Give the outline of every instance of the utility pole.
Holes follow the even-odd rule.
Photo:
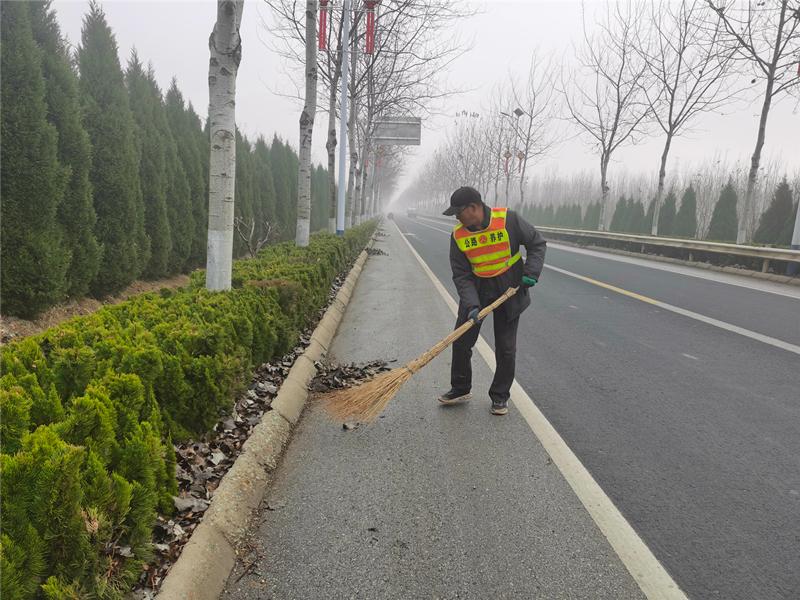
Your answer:
[[[348,140],[347,136],[348,114],[349,62],[350,26],[350,14],[351,0],[344,0],[343,6],[342,43],[342,58],[341,63],[342,67],[340,102],[339,169],[337,201],[337,235],[343,236],[345,227],[346,178],[347,172],[347,152]]]

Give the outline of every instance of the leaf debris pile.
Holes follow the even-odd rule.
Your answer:
[[[380,373],[390,370],[387,362],[382,360],[377,360],[365,363],[352,363],[341,365],[334,363],[315,363],[317,368],[317,375],[308,386],[311,391],[317,393],[325,393],[330,391],[348,388],[373,378]]]

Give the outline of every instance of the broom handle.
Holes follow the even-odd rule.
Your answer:
[[[468,320],[443,339],[430,350],[405,366],[413,373],[414,373],[424,366],[440,353],[445,348],[452,344],[474,326],[473,320]],[[519,287],[509,288],[496,300],[481,310],[478,314],[478,319],[482,320],[518,291]]]

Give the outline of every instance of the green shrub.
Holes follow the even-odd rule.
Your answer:
[[[737,194],[731,181],[721,191],[717,202],[714,209],[706,239],[721,242],[735,242],[737,238],[738,221],[737,212]]]
[[[288,351],[325,303],[333,279],[363,247],[374,229],[374,222],[351,230],[343,237],[315,233],[306,249],[288,243],[266,248],[255,258],[234,263],[233,290],[216,294],[203,289],[203,273],[196,274],[188,287],[169,294],[145,294],[4,347],[0,356],[1,461],[3,530],[0,542],[3,598],[121,598],[130,588],[151,554],[151,534],[157,511],[170,512],[176,488],[173,440],[202,435],[226,412],[256,366]],[[125,559],[117,550],[129,546],[131,556]]]

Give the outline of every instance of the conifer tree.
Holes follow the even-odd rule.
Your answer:
[[[555,219],[555,211],[553,205],[547,205],[544,209],[542,213],[541,221],[544,226],[548,226],[553,224]]]
[[[708,233],[706,237],[709,240],[724,242],[736,242],[738,223],[736,208],[737,202],[737,194],[731,181],[722,190],[718,201],[714,209]]]
[[[675,218],[674,235],[682,237],[692,238],[696,237],[697,233],[696,198],[696,192],[691,184],[685,191],[682,197],[680,207]]]
[[[660,211],[658,223],[658,234],[664,236],[669,236],[673,234],[674,230],[676,214],[676,196],[674,190],[670,190]]]
[[[311,232],[317,231],[327,226],[327,216],[325,200],[327,176],[325,169],[321,165],[317,165],[312,171],[311,180]]]
[[[42,54],[34,41],[28,7],[22,2],[2,2],[2,42],[0,46],[2,79],[0,96],[3,155],[0,164],[0,194],[2,198],[2,249],[0,253],[2,284],[1,299],[5,313],[29,317],[63,298],[67,288],[66,276],[70,257],[63,245],[62,231],[57,219],[58,206],[63,200],[69,173],[58,161],[57,130],[48,120],[45,99],[45,84],[42,72]]]
[[[286,155],[286,148],[279,138],[275,135],[270,150],[270,163],[272,167],[272,171],[276,202],[275,209],[275,218],[278,224],[283,238],[290,223],[291,205],[295,204],[291,189],[290,180],[294,175]]]
[[[797,212],[800,208],[800,202],[795,202],[790,212],[790,215],[785,224],[778,238],[778,245],[791,247]]]
[[[249,141],[237,129],[236,134],[236,182],[234,191],[235,197],[234,210],[235,217],[240,223],[239,229],[246,237],[250,234],[251,226],[254,226],[253,237],[257,238],[260,234],[260,223],[255,220],[255,213],[253,203],[252,168],[252,160]],[[246,255],[248,246],[242,239],[240,235],[236,234],[233,240],[233,255],[237,257]]]
[[[652,228],[653,220],[655,217],[655,209],[656,203],[654,198],[649,204],[648,208],[645,214],[644,221],[644,228],[643,233],[650,235],[652,235]]]
[[[177,145],[174,140],[169,140],[167,150],[167,212],[172,238],[172,249],[168,264],[168,273],[172,274],[186,271],[192,266],[190,261],[195,231],[195,224],[189,182],[182,164],[178,156]]]
[[[620,232],[624,231],[627,224],[628,202],[623,193],[620,197],[618,201],[609,226],[609,231]]]
[[[754,241],[761,244],[768,244],[789,245],[791,241],[791,230],[786,226],[790,221],[793,229],[795,213],[793,209],[792,192],[785,177],[775,190],[771,204],[761,216],[758,227],[754,236]]]
[[[209,196],[210,160],[210,133],[208,119],[204,123],[192,106],[191,102],[188,102],[186,112],[189,123],[189,131],[200,154],[200,158],[201,176],[203,187],[202,205],[201,206],[203,218],[200,222],[202,227],[203,237],[201,246],[202,258],[202,264],[206,265]]]
[[[144,228],[144,211],[139,178],[139,158],[136,147],[135,124],[129,105],[115,39],[98,3],[92,2],[83,23],[82,42],[79,52],[80,85],[85,127],[92,143],[92,164],[90,174],[94,195],[94,205],[97,218],[95,233],[104,250],[99,271],[91,286],[91,291],[96,297],[116,292],[128,285],[140,274],[149,261],[150,244]]]
[[[139,157],[139,176],[144,207],[145,230],[150,238],[150,258],[142,273],[145,277],[153,279],[165,276],[168,269],[168,263],[172,248],[170,225],[167,215],[166,200],[167,188],[166,151],[167,144],[164,138],[165,119],[160,119],[161,100],[157,90],[153,88],[135,49],[133,49],[125,75],[129,98],[130,109],[136,123],[136,140]]]
[[[273,227],[276,223],[275,212],[275,191],[273,182],[272,169],[270,161],[270,150],[263,137],[260,136],[255,143],[253,150],[253,157],[256,171],[254,175],[254,185],[257,197],[257,204],[259,205],[262,222],[269,222]]]
[[[69,168],[70,174],[63,201],[59,204],[58,217],[64,236],[64,248],[70,259],[67,275],[67,297],[81,297],[88,293],[90,283],[96,275],[99,267],[101,250],[94,233],[96,218],[94,210],[89,174],[91,163],[91,148],[88,136],[81,121],[81,111],[77,76],[72,67],[68,49],[62,37],[50,0],[40,2],[28,2],[34,38],[42,51],[42,68],[45,84],[48,119],[58,130],[58,155],[60,163]]]
[[[629,202],[628,211],[626,218],[626,226],[625,231],[635,234],[645,233],[649,233],[649,229],[647,226],[644,207],[641,200],[635,200],[631,199]]]
[[[207,238],[207,204],[206,183],[203,158],[208,156],[207,149],[201,146],[203,134],[199,119],[192,109],[185,106],[183,97],[177,86],[177,81],[173,78],[165,99],[165,109],[170,131],[175,142],[177,154],[188,187],[189,203],[191,218],[186,221],[191,226],[188,255],[185,266],[196,267],[205,263],[205,257]],[[175,235],[176,253],[182,242]]]
[[[599,202],[594,202],[588,206],[581,225],[583,229],[597,230],[599,226],[599,221],[601,209],[601,206]]]
[[[570,227],[575,228],[580,228],[582,221],[582,210],[580,204],[575,203],[572,207],[572,215],[570,225]]]

